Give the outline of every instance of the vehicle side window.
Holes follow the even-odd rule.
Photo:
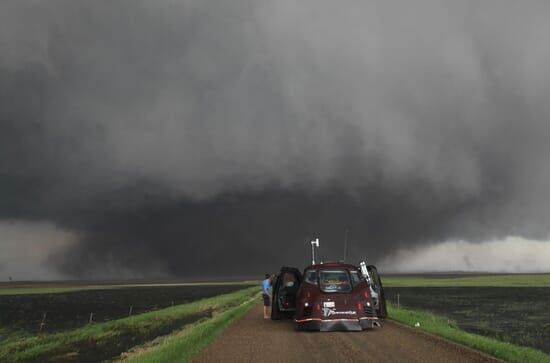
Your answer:
[[[361,281],[361,277],[359,273],[359,271],[353,270],[351,270],[350,273],[351,278],[352,282],[352,285],[356,286],[355,285],[360,283]]]
[[[307,270],[304,275],[304,281],[308,283],[317,285],[317,271],[315,270]]]
[[[372,269],[369,273],[370,273],[372,280],[372,284],[374,289],[377,290],[379,289],[378,280],[379,282],[379,277],[376,270]]]

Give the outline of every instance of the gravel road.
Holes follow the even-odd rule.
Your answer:
[[[219,337],[193,360],[196,362],[360,362],[498,362],[494,358],[470,349],[387,320],[382,328],[360,332],[305,332],[295,331],[292,321],[278,321],[264,320],[262,316],[262,305],[252,307],[251,311],[235,322]]]

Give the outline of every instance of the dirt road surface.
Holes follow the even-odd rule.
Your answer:
[[[264,320],[262,316],[262,306],[258,305],[226,329],[223,334],[195,358],[193,362],[322,362],[493,362],[498,362],[494,358],[473,350],[390,321],[386,322],[382,328],[360,332],[307,332],[295,331],[292,321],[278,321]]]

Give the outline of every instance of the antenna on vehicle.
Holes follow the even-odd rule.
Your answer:
[[[346,261],[347,253],[348,234],[348,230],[346,227],[345,234],[344,247],[344,251],[343,262],[345,262]]]
[[[315,238],[317,239],[311,241],[310,244],[311,242],[312,259],[312,265],[315,265],[315,247],[319,247],[319,238]]]

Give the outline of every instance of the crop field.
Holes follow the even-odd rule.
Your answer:
[[[150,343],[168,335],[194,325],[214,321],[218,317],[228,316],[224,313],[244,306],[248,302],[259,301],[257,288],[242,285],[158,287],[92,290],[58,294],[17,295],[19,299],[28,299],[20,311],[27,311],[37,301],[47,301],[46,307],[60,314],[53,316],[67,317],[72,322],[70,318],[73,314],[62,312],[63,308],[74,311],[84,304],[86,299],[94,299],[95,306],[105,305],[103,311],[112,318],[103,317],[104,320],[79,322],[79,327],[70,328],[68,323],[60,324],[58,330],[37,333],[33,323],[31,331],[22,330],[19,326],[21,318],[15,320],[14,324],[0,326],[0,362],[42,362],[49,361],[62,362],[71,361],[94,362],[117,359],[141,344]],[[112,308],[126,304],[128,296],[142,299],[149,302],[143,305],[150,311],[138,313],[129,316],[127,311],[122,318],[117,316],[119,309]],[[5,296],[1,299],[14,298],[17,296]],[[56,302],[62,302],[59,309]],[[12,314],[2,314],[2,318]],[[223,318],[220,323],[228,319]]]
[[[391,287],[550,287],[550,274],[516,274],[512,275],[508,274],[423,274],[419,275],[384,275],[383,280],[384,286]]]
[[[186,303],[209,297],[232,292],[243,288],[243,285],[209,285],[173,286],[155,286],[97,289],[56,293],[25,294],[17,295],[0,295],[0,326],[8,333],[36,334],[41,330],[45,332],[58,332],[81,327],[87,324],[104,322],[146,312]]]
[[[548,303],[550,299],[550,287],[545,287],[544,282],[548,280],[549,275],[541,275],[535,280],[526,275],[510,277],[497,276],[493,277],[480,277],[488,286],[477,286],[476,277],[469,277],[461,281],[465,277],[435,277],[431,282],[429,278],[410,277],[397,279],[392,277],[388,278],[385,288],[386,298],[396,306],[398,297],[400,306],[418,310],[422,310],[445,316],[466,331],[495,338],[502,341],[535,348],[550,354],[550,311]],[[513,281],[512,286],[504,286],[506,281]],[[411,287],[405,286],[407,280],[411,283]],[[448,280],[446,285],[443,280]]]

